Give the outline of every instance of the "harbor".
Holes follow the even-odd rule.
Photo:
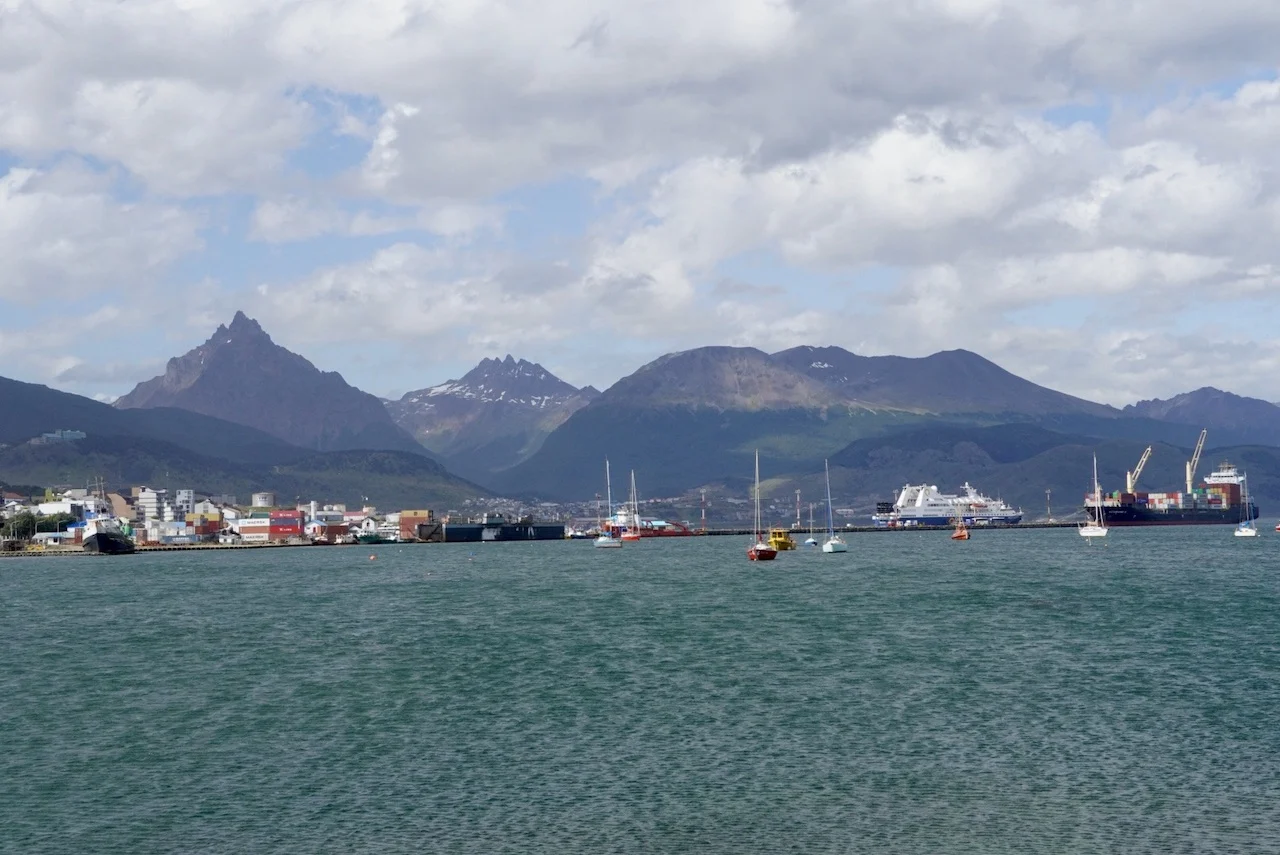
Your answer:
[[[232,551],[318,547],[341,549],[377,549],[381,547],[496,542],[520,542],[576,539],[559,536],[530,536],[522,530],[516,533],[524,536],[474,538],[468,530],[460,537],[446,539],[442,536],[419,540],[391,541],[380,543],[329,543],[324,541],[241,543],[232,544],[209,542],[185,544],[161,544],[137,546],[132,554],[207,551]],[[91,553],[76,545],[53,545],[0,550],[0,558],[66,557],[92,555],[105,557],[109,553]],[[951,531],[952,526],[936,525],[917,525],[894,528],[870,525],[866,526],[847,526],[836,530],[842,534],[933,532]],[[1044,521],[1004,525],[976,526],[982,532],[1069,528],[1078,527],[1078,522]],[[751,537],[754,532],[749,528],[728,528],[719,527],[691,531],[688,537]],[[825,529],[787,529],[792,538],[825,535]],[[683,540],[677,537],[663,537],[662,540]],[[549,527],[541,524],[540,529]]]

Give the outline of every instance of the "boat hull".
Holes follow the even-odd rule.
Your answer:
[[[1219,508],[1172,508],[1164,510],[1145,509],[1127,505],[1104,507],[1104,518],[1108,527],[1136,526],[1183,525],[1235,525],[1241,521],[1242,510],[1239,506]],[[1259,514],[1256,506],[1251,504],[1249,519],[1256,520]],[[1085,507],[1086,512],[1092,517],[1092,508]]]
[[[442,541],[447,543],[464,542],[491,542],[553,540],[563,540],[565,532],[564,524],[536,523],[508,523],[496,524],[474,523],[442,523]]]
[[[943,514],[931,515],[908,516],[895,513],[893,514],[877,514],[872,516],[873,524],[878,527],[905,528],[917,526],[949,526],[954,524],[956,516]],[[966,526],[1009,526],[1019,524],[1024,516],[1020,513],[997,515],[974,515],[966,514],[961,518]]]
[[[764,546],[758,544],[748,548],[747,553],[749,560],[754,561],[760,561],[775,560],[778,551],[770,547]]]
[[[101,532],[88,536],[83,543],[83,550],[88,553],[113,555],[122,554],[133,554],[136,550],[136,546],[132,540],[122,534],[111,532]]]

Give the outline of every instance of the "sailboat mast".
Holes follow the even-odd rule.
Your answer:
[[[829,462],[824,459],[824,469],[826,477],[827,506],[828,510],[828,533],[829,537],[834,537],[834,529],[832,503],[830,488],[829,473]]]
[[[758,541],[760,538],[760,522],[761,518],[759,484],[759,465],[758,448],[755,453],[755,507],[754,534]]]
[[[606,457],[606,475],[607,497],[607,511],[609,520],[612,522],[611,485],[609,460]]]

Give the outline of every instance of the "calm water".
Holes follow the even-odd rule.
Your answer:
[[[669,541],[598,552],[587,542],[392,547],[315,549],[0,561],[0,850],[8,852],[728,852],[1280,852],[1280,533],[1246,542],[1216,528],[1113,531],[1108,545],[1087,547],[1073,531],[977,532],[969,543],[951,543],[943,533],[851,535],[849,555],[783,554],[771,565],[749,565],[741,537]]]

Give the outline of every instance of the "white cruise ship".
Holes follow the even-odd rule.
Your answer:
[[[1003,501],[984,496],[966,482],[960,494],[944,494],[934,485],[905,485],[895,501],[879,503],[872,519],[875,525],[881,527],[944,526],[952,524],[958,517],[967,525],[1010,525],[1020,523],[1023,515],[1021,509],[1011,507]]]

